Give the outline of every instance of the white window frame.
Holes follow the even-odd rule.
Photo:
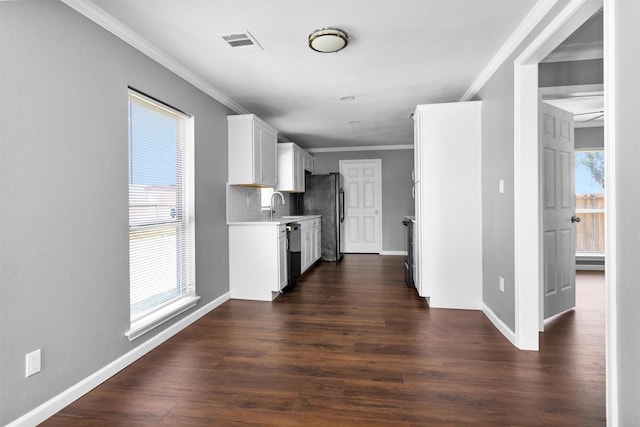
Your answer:
[[[605,252],[586,252],[588,251],[581,252],[576,249],[576,253],[575,254],[577,263],[575,267],[579,270],[604,270]],[[588,209],[582,209],[576,208],[575,213],[578,217],[582,214],[599,213],[605,214],[604,222],[606,227],[606,208],[594,209],[596,208]],[[575,153],[582,152],[599,151],[604,152],[604,148],[597,147],[599,148],[576,148]],[[605,205],[607,197],[606,189],[604,193]],[[606,243],[606,229],[604,238]],[[606,163],[605,165],[605,174],[606,172]],[[575,161],[575,154],[574,155],[574,163]]]
[[[180,122],[180,126],[184,126],[184,137],[182,143],[176,137],[176,153],[180,153],[183,171],[179,171],[180,166],[176,165],[176,174],[180,176],[176,193],[176,209],[175,220],[168,221],[160,220],[154,223],[135,223],[130,209],[130,224],[129,228],[130,244],[132,234],[153,230],[175,232],[180,238],[176,239],[177,251],[177,273],[176,286],[179,287],[178,295],[168,301],[160,303],[142,312],[130,314],[130,328],[125,334],[130,341],[139,337],[172,318],[195,306],[200,298],[195,293],[195,242],[194,193],[194,118],[172,107],[132,89],[128,90],[128,103],[130,112],[132,99],[139,103],[146,103],[155,108],[161,109],[168,113],[177,117]],[[134,287],[133,280],[130,273],[130,293]],[[129,114],[129,136],[133,125]],[[129,254],[130,264],[130,272],[133,259],[131,250]],[[134,186],[130,184],[129,191],[135,191]]]

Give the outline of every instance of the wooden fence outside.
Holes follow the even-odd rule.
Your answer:
[[[576,252],[604,253],[604,235],[605,231],[604,224],[604,194],[576,194],[576,215],[582,219],[576,226],[577,241]]]

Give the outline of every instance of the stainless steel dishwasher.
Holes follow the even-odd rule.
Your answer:
[[[301,228],[299,223],[291,223],[287,225],[288,247],[288,286],[295,284],[301,275]]]

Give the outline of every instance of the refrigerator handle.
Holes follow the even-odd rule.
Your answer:
[[[340,222],[341,224],[344,220],[344,191],[342,190],[340,190],[339,194],[340,198],[340,202],[339,200],[340,206]]]

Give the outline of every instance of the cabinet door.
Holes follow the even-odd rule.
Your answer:
[[[253,173],[252,182],[255,183],[262,183],[262,162],[263,164],[262,155],[261,134],[261,130],[259,127],[253,126],[253,139],[252,162],[252,169]]]
[[[321,227],[320,223],[318,223],[316,228],[315,229],[315,252],[314,261],[320,259],[321,257]]]
[[[421,273],[420,267],[422,263],[422,232],[421,232],[423,220],[424,220],[422,212],[422,182],[416,182],[414,186],[415,196],[415,222],[413,227],[414,237],[413,235],[414,247],[414,270],[413,274],[414,282],[418,295],[425,297],[425,290],[422,286]]]
[[[303,229],[301,235],[302,233],[301,262],[301,271],[303,272],[307,270],[311,263],[312,250],[311,243],[311,229]]]
[[[295,148],[294,151],[294,162],[293,166],[294,182],[294,187],[295,191],[300,192],[305,192],[304,167],[304,154],[302,150]]]
[[[275,186],[277,181],[277,154],[276,150],[277,132],[253,115],[228,116],[228,183],[232,185],[269,186]]]
[[[307,172],[313,173],[314,169],[314,161],[313,157],[310,156],[312,155],[306,154],[304,157],[304,170],[309,171]]]
[[[279,288],[278,290],[282,291],[286,287],[288,283],[288,267],[287,260],[288,242],[286,236],[286,229],[284,232],[284,237],[282,237],[282,231],[278,242],[279,260]]]
[[[260,127],[259,129],[260,135],[260,144],[261,168],[260,183],[266,186],[276,187],[277,181],[277,138],[276,134],[264,128]]]
[[[259,151],[256,152],[256,141],[259,141],[260,134],[255,128],[253,124],[253,117],[249,115],[228,116],[228,183],[234,185],[253,185],[258,183],[257,179],[260,175],[261,156]]]
[[[421,133],[421,114],[417,112],[414,116],[414,160],[413,181],[417,182],[421,181],[422,173],[422,159],[421,155],[422,149],[422,141],[420,137]]]

